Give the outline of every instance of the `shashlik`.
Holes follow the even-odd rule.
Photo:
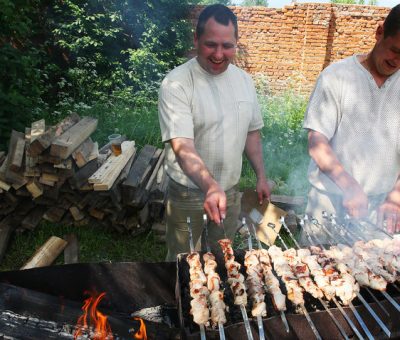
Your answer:
[[[215,261],[215,257],[212,253],[208,252],[203,255],[204,265],[204,271],[206,275],[207,279],[207,287],[210,293],[209,298],[211,309],[211,321],[213,325],[225,324],[227,320],[226,319],[225,312],[226,306],[223,299],[224,295],[220,288],[220,282],[221,280],[219,274],[215,270],[217,266],[217,262]]]

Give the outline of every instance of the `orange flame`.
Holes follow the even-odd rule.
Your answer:
[[[147,336],[146,327],[144,322],[141,318],[135,317],[134,320],[139,320],[140,322],[140,327],[138,331],[134,334],[134,339],[147,340]]]
[[[74,335],[74,339],[76,339],[81,335],[83,335],[83,330],[88,331],[90,327],[94,328],[94,334],[92,338],[96,340],[112,340],[113,338],[111,328],[107,320],[107,316],[103,315],[100,311],[97,310],[97,306],[105,295],[105,292],[98,295],[95,293],[87,293],[92,296],[85,300],[82,308],[83,312],[83,315],[79,317],[75,329]]]

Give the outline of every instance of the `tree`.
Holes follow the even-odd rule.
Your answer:
[[[268,1],[266,0],[242,0],[244,1],[240,4],[243,6],[263,6],[268,7]]]

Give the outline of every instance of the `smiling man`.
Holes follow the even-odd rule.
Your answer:
[[[194,44],[197,51],[197,56],[170,72],[163,81],[159,93],[159,116],[162,138],[166,145],[165,169],[170,179],[168,189],[167,212],[167,243],[168,251],[167,260],[174,261],[178,253],[189,251],[189,237],[187,219],[190,216],[194,243],[199,239],[203,228],[203,214],[206,213],[212,222],[209,227],[209,241],[214,252],[218,249],[217,240],[224,237],[224,231],[219,224],[223,218],[226,237],[233,239],[237,226],[240,209],[240,197],[237,187],[241,174],[242,156],[244,151],[252,166],[257,178],[256,188],[260,202],[269,198],[270,192],[265,175],[259,129],[263,128],[263,123],[252,78],[245,72],[232,64],[236,51],[238,36],[237,18],[229,8],[219,4],[206,7],[200,14],[194,38]]]
[[[331,65],[324,70],[319,77],[309,102],[303,127],[308,129],[309,152],[312,159],[309,168],[309,180],[312,186],[309,194],[306,212],[321,220],[322,211],[333,213],[342,219],[346,213],[352,218],[367,218],[382,227],[386,223],[389,232],[400,232],[400,70],[400,4],[391,10],[383,24],[379,24],[375,34],[376,42],[370,53],[353,56]]]

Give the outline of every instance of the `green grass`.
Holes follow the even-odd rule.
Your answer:
[[[306,102],[305,98],[290,92],[278,96],[260,96],[260,102],[265,126],[262,131],[264,150],[264,159],[268,177],[277,183],[274,193],[278,194],[299,195],[305,195],[308,189],[306,174],[309,159],[307,153],[307,140],[305,132],[301,128]],[[35,251],[52,235],[61,237],[72,232],[77,235],[80,247],[80,262],[155,261],[161,261],[165,258],[166,250],[165,245],[157,243],[152,231],[134,237],[126,234],[121,235],[116,232],[99,227],[87,226],[81,227],[63,226],[46,223],[42,223],[32,232],[27,231],[14,234],[11,240],[10,245],[0,266],[1,271],[18,269],[30,258]],[[126,135],[129,139],[134,140],[139,149],[146,144],[162,146],[156,105],[152,105],[148,107],[136,108],[118,102],[114,104],[99,104],[92,106],[80,104],[65,110],[65,112],[47,115],[46,120],[52,123],[59,121],[61,116],[73,110],[83,116],[92,116],[100,119],[96,132],[92,135],[92,139],[99,142],[100,147],[106,143],[108,134],[116,132]],[[240,184],[241,188],[255,187],[256,178],[248,163],[245,159]],[[291,240],[283,233],[284,239],[292,246]],[[61,255],[57,260],[57,264],[64,263]]]
[[[157,243],[156,239],[152,232],[147,232],[134,236],[119,233],[96,226],[84,226],[80,227],[68,226],[46,223],[41,223],[33,232],[27,231],[20,233],[15,233],[10,241],[9,247],[0,267],[0,271],[12,270],[16,270],[20,268],[49,237],[54,236],[62,237],[73,232],[77,237],[79,244],[79,262],[85,263],[138,261],[145,262],[153,262],[162,261],[166,255],[166,249],[164,244]],[[62,253],[57,259],[55,264],[64,264],[64,259]]]

